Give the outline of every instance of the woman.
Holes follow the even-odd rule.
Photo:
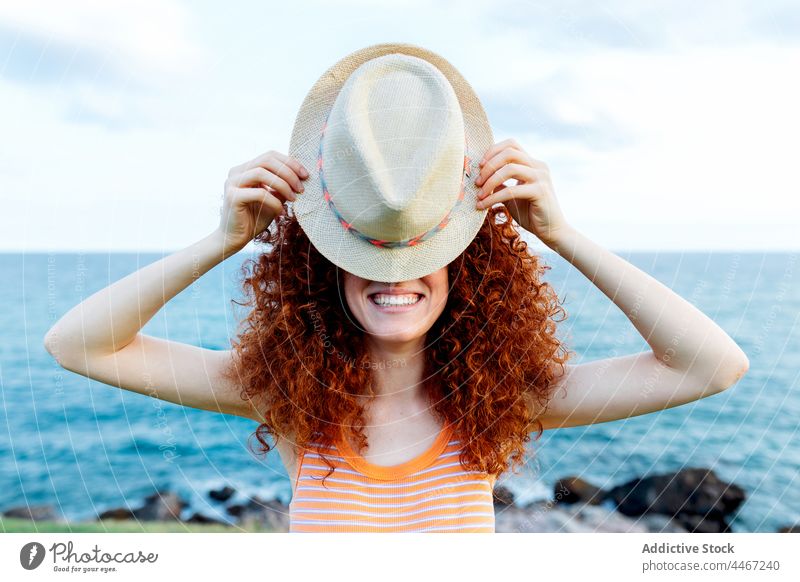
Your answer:
[[[418,236],[391,242],[390,237],[364,234],[380,223],[386,234],[405,220],[344,220],[367,186],[348,199],[320,135],[318,160],[300,146],[296,124],[291,156],[271,151],[229,171],[219,227],[204,239],[110,285],[71,310],[49,331],[44,344],[63,367],[102,382],[186,406],[247,417],[259,423],[256,434],[265,451],[270,435],[292,480],[291,531],[494,531],[492,489],[498,475],[523,463],[531,432],[610,421],[662,410],[718,393],[738,381],[748,368],[748,358],[727,334],[700,311],[652,277],[588,239],[567,221],[557,203],[548,168],[511,139],[483,148],[480,160],[465,158],[460,193],[457,204],[465,219],[453,214]],[[252,263],[244,281],[252,308],[232,350],[214,351],[143,335],[140,330],[166,302],[224,259],[241,250],[253,239],[271,246]],[[651,349],[647,352],[568,366],[569,353],[556,337],[555,317],[564,313],[554,289],[540,277],[547,268],[526,247],[517,228],[533,234],[582,272],[626,314]],[[363,71],[371,89],[396,100],[392,84],[437,78],[425,98],[460,99],[457,78],[455,94],[426,63],[399,60],[378,79],[361,67],[367,58],[348,65],[353,80]],[[358,80],[337,86],[337,102],[326,107],[320,133],[359,124],[326,122],[354,108],[336,105],[359,95]],[[431,139],[451,135],[430,152],[447,150],[472,130],[455,125],[434,127],[403,156],[410,156]],[[322,231],[315,230],[305,211],[313,198],[305,185],[320,186],[328,204],[313,210],[330,221]],[[459,234],[447,221],[472,220],[478,231],[464,243],[445,242],[440,233]],[[356,138],[346,150],[360,152],[343,163],[364,163],[372,154]],[[449,188],[420,187],[417,193],[430,201]],[[442,109],[414,129],[422,134],[441,120]],[[387,130],[386,122],[370,117],[369,137]],[[334,253],[343,240],[352,242],[360,252]],[[470,104],[463,100],[445,109],[459,111]],[[442,264],[442,247],[456,257]],[[344,167],[345,179],[363,168]]]

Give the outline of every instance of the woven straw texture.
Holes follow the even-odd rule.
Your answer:
[[[424,48],[409,44],[390,43],[370,46],[349,54],[331,67],[318,79],[303,101],[295,121],[288,154],[299,160],[309,171],[310,177],[303,182],[305,191],[290,205],[300,224],[317,250],[330,261],[346,271],[367,279],[384,282],[407,281],[426,276],[455,260],[474,238],[488,211],[475,209],[479,188],[473,183],[479,169],[477,163],[494,142],[487,116],[475,92],[458,71],[444,58]],[[453,131],[459,131],[466,141],[470,177],[463,179],[464,199],[453,210],[445,227],[416,245],[396,248],[382,248],[346,230],[325,200],[317,166],[322,134],[332,130],[324,125],[339,94],[352,72],[370,60],[389,54],[407,55],[422,59],[435,66],[450,85],[460,107],[463,120],[448,120],[444,111],[433,134],[448,134],[450,139],[442,139],[442,144],[452,144]],[[398,221],[379,224],[372,222],[369,207],[355,213],[351,207],[338,208],[356,228],[372,236],[384,233],[402,238],[405,234],[419,234],[442,217],[429,210],[442,202],[435,197],[445,196],[451,201],[459,195],[460,179],[454,181],[453,168],[459,167],[453,152],[426,153],[422,147],[422,157],[447,159],[444,171],[425,177],[424,160],[394,161],[391,165],[408,167],[408,177],[394,171],[391,181],[398,184],[401,198],[403,188],[418,183],[420,176],[431,181],[430,205],[417,200],[416,206],[399,201]],[[354,183],[378,184],[387,177],[376,176],[364,182],[361,176],[353,175]],[[336,175],[334,181],[338,188],[347,187],[346,176]],[[335,201],[337,197],[332,184],[327,183]],[[442,193],[441,184],[449,184],[448,192]],[[463,164],[463,146],[458,153]],[[354,191],[349,189],[350,201]]]

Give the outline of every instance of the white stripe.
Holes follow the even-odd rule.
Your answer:
[[[326,466],[314,465],[303,463],[303,469],[309,469],[329,471],[330,467]],[[335,473],[341,473],[359,475],[363,475],[362,473],[355,471],[351,469],[346,469],[337,467],[335,469]]]
[[[401,488],[439,481],[452,478],[455,474],[449,473],[409,483],[375,484],[345,479],[340,479],[333,477],[326,478],[324,482],[336,483],[348,485],[356,485],[374,489],[396,489]],[[322,476],[309,476],[307,475],[300,478],[300,481],[305,481],[322,482]]]
[[[461,454],[460,453],[460,451],[452,451],[452,452],[440,454],[437,458],[437,460],[457,455]]]
[[[314,448],[326,450],[330,450],[334,448],[336,448],[329,445],[323,445],[320,443],[309,443],[308,448]]]
[[[392,528],[405,526],[432,521],[437,521],[450,518],[434,517],[430,517],[406,522],[389,524],[379,524],[349,521],[308,520],[292,520],[293,525],[318,525],[333,526],[340,525],[357,526],[380,527],[388,527]],[[495,513],[477,512],[459,515],[458,518],[467,517],[493,517]]]
[[[295,496],[290,503],[290,511],[296,503],[305,502],[340,504],[348,504],[372,508],[398,508],[418,505],[422,502],[436,501],[441,499],[458,498],[464,497],[469,492],[459,492],[461,493],[444,494],[425,499],[403,503],[382,504],[370,503],[352,500],[343,500],[326,498],[302,497]],[[489,499],[493,499],[489,492],[483,492]]]
[[[467,503],[442,505],[401,513],[381,514],[352,510],[335,510],[329,513],[336,515],[354,515],[377,518],[402,518],[423,513],[445,509],[453,509],[477,506],[486,509],[487,507],[493,509],[493,504],[484,502],[475,502]],[[293,509],[291,515],[302,513],[319,514],[326,515],[326,509]],[[456,514],[451,517],[456,517]],[[448,519],[452,516],[447,516]]]
[[[343,462],[347,462],[343,457],[335,455],[327,455],[325,456],[329,459],[337,460]],[[314,453],[306,453],[303,458],[310,458],[323,459],[321,458],[323,457],[318,454]]]
[[[390,498],[395,499],[415,496],[433,491],[438,491],[443,488],[440,486],[426,489],[410,493],[402,494],[397,493],[381,494],[367,492],[335,490],[338,494],[347,494],[360,495],[372,498]],[[333,491],[327,487],[323,487],[303,485],[298,485],[296,492],[305,491],[323,491],[329,494]],[[449,488],[472,485],[487,486],[488,484],[484,481],[467,481],[446,486]],[[473,492],[475,493],[486,492],[485,488]]]

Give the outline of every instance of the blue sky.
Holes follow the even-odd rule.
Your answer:
[[[800,247],[800,180],[796,171],[800,140],[800,83],[800,7],[788,1],[758,2],[414,2],[181,2],[174,0],[40,2],[0,2],[0,193],[5,211],[0,214],[0,250],[170,250],[185,247],[216,228],[223,185],[229,168],[270,149],[287,152],[293,120],[306,92],[327,67],[353,50],[379,42],[410,42],[436,51],[453,63],[476,89],[485,106],[497,141],[514,136],[533,156],[549,163],[558,199],[570,223],[611,249],[795,249]]]

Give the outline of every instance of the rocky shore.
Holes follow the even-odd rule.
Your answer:
[[[494,492],[497,533],[523,532],[554,533],[560,532],[721,533],[731,532],[729,520],[745,499],[745,492],[738,485],[722,482],[712,470],[701,468],[686,468],[681,471],[638,478],[605,491],[577,477],[565,477],[555,484],[552,500],[522,506],[516,503],[511,492],[500,484]],[[221,505],[231,521],[226,523],[198,513],[185,517],[184,512],[188,504],[178,494],[168,491],[159,491],[147,497],[137,509],[115,508],[99,513],[97,520],[182,521],[189,523],[231,525],[272,532],[288,532],[288,507],[278,501],[262,499],[256,496],[243,503],[231,503],[237,491],[229,486],[207,492],[209,499]],[[3,512],[3,516],[43,521],[61,521],[52,505],[14,507]],[[777,530],[782,533],[800,533],[800,524],[788,524]]]

